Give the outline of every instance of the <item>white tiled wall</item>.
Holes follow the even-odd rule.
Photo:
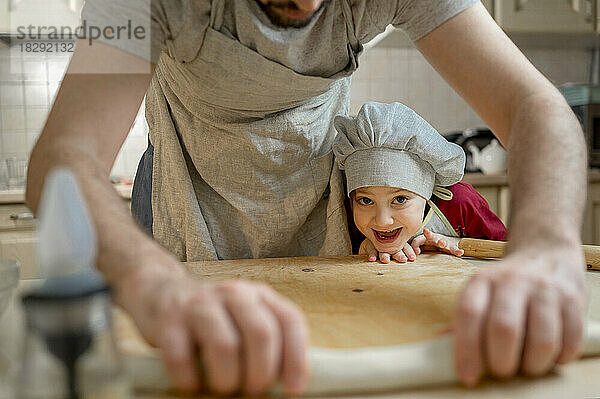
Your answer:
[[[33,56],[25,56],[17,51],[11,51],[5,44],[0,42],[0,161],[7,158],[27,159],[42,129],[70,59],[69,55],[52,55],[40,54]],[[112,174],[126,176],[133,176],[139,159],[146,146],[147,140],[147,127],[143,114],[143,107],[120,152],[113,168]]]
[[[415,48],[381,48],[375,47],[367,51],[360,59],[360,68],[354,75],[351,93],[351,112],[355,114],[365,101],[403,102],[412,107],[442,133],[477,126],[483,126],[483,122],[466,104],[437,74]],[[64,56],[47,56],[23,57],[11,60],[18,73],[11,69],[8,48],[0,42],[0,160],[8,157],[27,158],[41,130],[67,65],[69,58]],[[568,82],[586,82],[588,77],[589,54],[583,50],[560,50],[526,49],[526,54],[539,69],[556,84]],[[140,158],[147,144],[147,126],[144,119],[142,106],[135,123],[117,158],[112,173],[123,176],[133,176]]]
[[[485,125],[481,120],[460,97],[445,83],[415,48],[382,48],[376,47],[368,50],[359,60],[360,67],[354,76],[351,91],[351,114],[357,113],[363,103],[368,101],[392,102],[397,101],[402,102],[414,109],[442,133]],[[539,70],[556,85],[568,82],[587,82],[588,76],[590,54],[584,50],[560,49],[524,49],[525,54]]]

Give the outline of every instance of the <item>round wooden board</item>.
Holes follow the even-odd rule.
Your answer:
[[[366,262],[364,256],[257,259],[226,261],[209,261],[187,264],[189,269],[197,278],[215,280],[242,279],[264,281],[299,305],[305,313],[310,329],[311,345],[320,347],[347,348],[394,345],[425,340],[435,337],[449,328],[459,291],[466,279],[478,269],[457,257],[439,254],[421,254],[416,261],[403,264],[395,262],[388,264]]]

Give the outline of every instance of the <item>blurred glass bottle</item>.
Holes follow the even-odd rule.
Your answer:
[[[32,292],[23,298],[27,321],[27,332],[17,394],[19,399],[121,399],[130,397],[130,388],[121,363],[111,328],[110,305],[110,297],[106,288],[92,272],[79,275],[50,279],[38,290]]]

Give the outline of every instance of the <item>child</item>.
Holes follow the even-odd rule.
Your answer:
[[[413,261],[420,252],[422,246],[434,247],[460,257],[464,252],[458,248],[459,237],[467,237],[506,240],[506,228],[496,215],[492,213],[486,201],[469,184],[459,183],[463,176],[465,157],[462,147],[449,142],[428,123],[411,109],[400,103],[385,104],[371,102],[363,105],[356,117],[335,116],[334,125],[338,134],[332,146],[340,169],[345,171],[347,187],[354,224],[366,238],[359,247],[359,254],[369,254],[369,261],[376,261],[378,256],[383,263],[389,263],[391,257],[400,262]],[[439,199],[431,200],[432,195],[436,195]]]

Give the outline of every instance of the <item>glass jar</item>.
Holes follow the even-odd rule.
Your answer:
[[[27,330],[17,392],[17,397],[21,399],[124,399],[130,397],[130,387],[126,378],[111,329],[110,306],[110,297],[106,289],[95,287],[59,289],[46,287],[31,293],[22,299],[26,312]]]

